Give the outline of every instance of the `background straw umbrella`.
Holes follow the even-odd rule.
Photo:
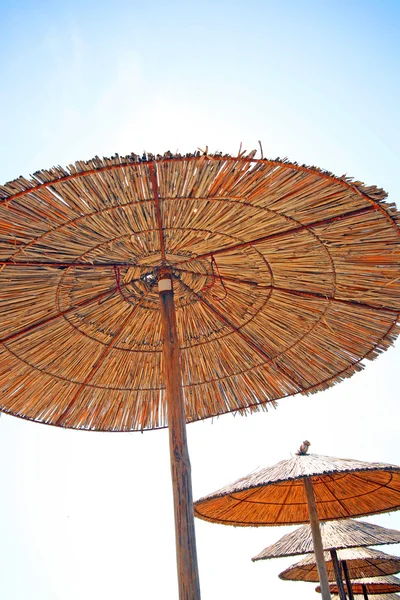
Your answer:
[[[337,521],[324,521],[320,523],[321,536],[324,550],[371,546],[400,543],[400,531],[383,527],[372,523],[351,519],[344,519]],[[304,525],[284,536],[251,559],[254,561],[313,553],[313,545],[310,525]]]
[[[394,593],[400,591],[400,579],[392,575],[388,576],[372,577],[356,579],[351,581],[353,595],[361,595],[370,597],[375,594],[382,595],[380,594]],[[337,584],[330,584],[331,593],[338,594],[338,588]],[[320,593],[321,589],[318,585],[315,590]]]
[[[31,180],[23,177],[0,187],[2,304],[0,372],[7,377],[2,394],[2,410],[10,414],[56,426],[99,431],[134,431],[169,426],[176,529],[180,597],[200,597],[192,508],[190,465],[184,423],[232,411],[251,412],[290,394],[319,392],[360,370],[363,358],[372,359],[392,344],[398,333],[400,276],[398,214],[394,206],[384,203],[385,192],[318,169],[278,160],[254,160],[255,151],[246,156],[209,155],[203,154],[111,157],[36,172]],[[358,247],[368,231],[368,246]]]
[[[294,524],[310,521],[313,538],[313,544],[323,597],[330,597],[318,519],[325,520],[355,516],[359,516],[396,509],[400,506],[400,467],[388,465],[327,457],[310,454],[299,454],[292,458],[253,473],[195,502],[195,515],[202,519],[227,525],[252,526]]]
[[[338,556],[346,583],[349,599],[353,600],[354,596],[351,580],[368,577],[378,577],[385,574],[390,575],[400,571],[400,557],[394,556],[375,550],[368,548],[351,548],[338,551]],[[298,563],[286,569],[278,575],[282,579],[296,581],[318,581],[318,572],[315,561],[312,556],[308,556]],[[344,596],[343,591],[342,580],[338,575],[335,561],[329,557],[329,553],[325,552],[325,559],[329,580],[332,581],[336,580],[340,591],[339,596]],[[368,591],[364,588],[362,593],[366,596]]]
[[[339,559],[342,563],[346,563],[350,580],[368,577],[378,577],[384,575],[391,575],[400,572],[400,557],[387,554],[379,550],[375,550],[368,548],[353,548],[349,549],[338,550],[338,555]],[[299,581],[318,581],[318,572],[314,555],[310,555],[280,573],[279,577],[284,580]],[[325,560],[329,579],[331,582],[335,581],[334,565],[328,552],[325,552]]]
[[[346,600],[345,590],[344,590],[342,569],[337,556],[337,549],[400,543],[400,531],[384,528],[370,523],[352,520],[333,521],[321,522],[320,527],[323,550],[329,551],[334,569],[337,587],[335,591],[340,594],[341,600]],[[313,552],[313,545],[311,529],[310,525],[305,525],[284,536],[274,544],[266,548],[251,560],[255,561],[281,557],[293,556]]]
[[[386,574],[392,574],[400,571],[400,557],[393,556],[382,552],[366,548],[355,548],[351,549],[338,550],[338,557],[343,574],[346,582],[347,590],[350,600],[353,600],[353,593],[351,580],[366,577],[377,577]],[[316,563],[312,556],[309,556],[279,574],[280,578],[285,580],[308,581],[318,581],[318,571]],[[325,561],[329,580],[334,582],[335,578],[340,591],[340,596],[343,596],[343,586],[339,585],[343,580],[339,575],[335,560],[329,556],[329,553],[325,553]]]

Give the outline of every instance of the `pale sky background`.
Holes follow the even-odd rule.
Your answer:
[[[233,0],[173,1],[23,1],[0,0],[0,183],[51,166],[115,153],[189,151],[199,146],[236,154],[241,141],[249,151],[262,139],[265,157],[288,156],[291,160],[320,166],[387,189],[391,201],[400,203],[399,91],[400,0],[239,1]],[[115,434],[66,431],[2,415],[0,425],[0,597],[5,600],[176,600],[177,594],[173,516],[167,431]],[[254,470],[291,456],[304,438],[312,441],[311,451],[324,455],[400,464],[399,409],[400,342],[351,379],[321,394],[283,399],[275,410],[245,418],[229,416],[187,426],[195,499],[217,489]],[[196,521],[202,600],[315,599],[314,584],[282,582],[276,576],[297,558],[251,563],[251,557],[292,529],[286,528],[232,528]],[[375,523],[400,529],[400,512],[368,518]],[[400,549],[394,545],[385,550],[399,555]]]

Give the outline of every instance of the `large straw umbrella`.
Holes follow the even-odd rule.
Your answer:
[[[371,577],[356,579],[351,581],[351,585],[354,596],[361,595],[366,599],[375,594],[377,595],[393,593],[400,591],[400,579],[392,575],[389,576]],[[330,591],[335,594],[339,593],[337,584],[330,584]],[[321,589],[318,585],[315,590],[320,593]]]
[[[321,170],[277,160],[256,160],[253,153],[247,156],[198,155],[175,156],[168,152],[163,156],[144,155],[92,160],[36,172],[30,180],[22,177],[0,188],[0,336],[1,410],[13,415],[61,427],[101,431],[140,431],[169,426],[175,512],[180,598],[200,598],[194,537],[190,468],[184,423],[229,412],[251,413],[284,396],[321,391],[360,370],[364,359],[372,359],[392,344],[398,332],[397,320],[400,313],[400,234],[395,207],[384,202],[384,191]]]
[[[370,523],[350,520],[331,521],[321,522],[320,527],[323,550],[329,551],[333,565],[337,584],[335,592],[339,594],[341,600],[346,600],[345,589],[344,591],[342,569],[337,556],[338,549],[400,543],[400,531],[389,529]],[[312,533],[310,525],[303,526],[284,536],[274,544],[266,548],[256,556],[251,559],[254,561],[311,553],[314,551],[313,546]]]
[[[290,459],[282,461],[271,467],[261,469],[195,502],[195,516],[208,521],[227,525],[248,526],[262,526],[298,524],[310,521],[313,543],[323,598],[330,598],[329,586],[319,525],[319,520],[341,519],[351,516],[359,516],[396,509],[400,507],[400,467],[392,465],[365,462],[300,453]]]

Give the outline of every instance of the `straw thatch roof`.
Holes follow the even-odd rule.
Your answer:
[[[347,563],[350,579],[355,579],[381,576],[394,574],[400,571],[400,557],[393,556],[380,551],[374,550],[367,548],[355,548],[349,549],[338,550],[338,559]],[[285,580],[308,581],[315,582],[319,581],[318,573],[314,555],[309,555],[299,562],[280,573],[279,577]],[[328,575],[328,580],[334,582],[336,579],[332,560],[329,552],[325,552],[325,559]]]
[[[368,595],[373,594],[380,594],[392,593],[400,591],[400,579],[392,575],[393,576],[374,577],[364,578],[353,580],[351,583],[352,589],[354,594],[363,594],[363,587],[364,587]],[[338,587],[336,583],[330,585],[330,592],[337,594],[338,592]],[[315,590],[320,593],[321,589],[318,585]]]
[[[360,516],[392,510],[400,507],[400,466],[335,458],[310,454],[300,455],[281,461],[274,466],[261,469],[195,502],[195,516],[208,521],[229,525],[246,526],[297,524],[309,522],[308,506],[303,483],[305,476],[312,479],[319,520],[328,520]]]
[[[279,160],[256,160],[253,153],[247,156],[198,155],[144,155],[92,160],[36,172],[30,180],[22,177],[0,187],[0,375],[2,382],[0,409],[13,415],[63,427],[112,431],[142,430],[167,426],[157,275],[161,266],[172,268],[180,343],[187,422],[234,411],[252,412],[288,395],[321,391],[360,370],[365,359],[373,359],[392,344],[399,332],[397,321],[400,313],[400,245],[399,214],[393,205],[385,203],[386,192],[319,169]]]
[[[400,531],[386,528],[370,523],[350,519],[346,520],[321,522],[320,527],[323,547],[325,550],[379,545],[400,543]],[[314,550],[311,529],[310,525],[305,525],[292,532],[285,535],[274,544],[269,546],[251,560],[255,561],[272,558],[283,557],[312,553]]]

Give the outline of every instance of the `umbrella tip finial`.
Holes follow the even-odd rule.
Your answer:
[[[297,452],[296,451],[296,455],[306,455],[308,452],[309,446],[311,445],[309,441],[308,440],[304,440]]]

